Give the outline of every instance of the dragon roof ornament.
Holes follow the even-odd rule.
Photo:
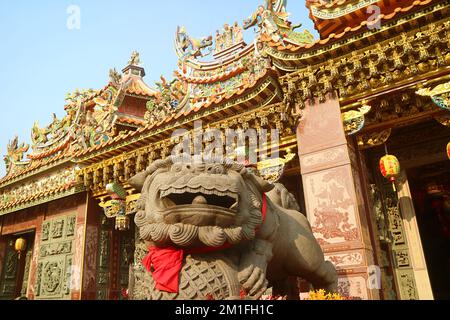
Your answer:
[[[296,45],[309,44],[314,42],[314,36],[307,30],[300,32],[295,31],[302,26],[302,23],[295,25],[288,19],[291,14],[286,11],[287,5],[287,0],[265,0],[265,4],[261,4],[255,13],[240,25],[236,22],[231,25],[226,23],[221,30],[216,31],[215,37],[208,36],[198,39],[191,37],[187,32],[185,27],[177,27],[175,42],[175,49],[180,61],[179,64],[183,74],[189,73],[188,66],[195,69],[199,69],[218,68],[232,62],[240,59],[255,50],[253,44],[247,45],[244,41],[244,31],[254,26],[258,26],[258,38],[254,41],[259,42],[259,36],[263,34],[269,35],[274,41],[283,43]],[[213,61],[209,62],[205,62],[200,59],[210,56],[213,52]]]
[[[24,143],[19,144],[18,136],[16,136],[7,144],[7,153],[4,157],[6,168],[7,175],[14,171],[14,168],[26,166],[29,162],[24,160],[24,154],[29,150],[29,145]]]

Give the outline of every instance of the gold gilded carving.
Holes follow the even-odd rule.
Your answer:
[[[346,98],[377,89],[385,85],[390,85],[394,82],[405,81],[412,76],[418,75],[444,67],[450,63],[450,48],[446,45],[448,36],[449,25],[442,23],[432,23],[426,30],[419,32],[403,33],[399,36],[383,43],[378,43],[359,52],[354,51],[344,56],[339,56],[331,62],[311,64],[311,60],[303,64],[308,66],[280,78],[281,83],[285,88],[293,81],[299,92],[304,92],[299,96],[305,101],[312,98],[323,98],[329,90],[330,84],[337,90],[341,98]],[[277,54],[275,49],[267,48],[269,55],[281,60],[288,59],[294,59],[288,55]],[[296,56],[299,61],[305,58]]]
[[[389,129],[378,132],[365,133],[358,136],[357,135],[357,139],[358,147],[363,150],[382,145],[387,142],[392,133],[392,129]]]

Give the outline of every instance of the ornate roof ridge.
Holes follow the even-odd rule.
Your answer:
[[[36,121],[32,129],[32,152],[25,154],[29,149],[28,145],[19,145],[17,140],[10,142],[8,153],[4,158],[7,165],[7,174],[0,179],[0,186],[4,185],[40,168],[55,163],[64,158],[70,159],[77,148],[84,149],[92,145],[100,144],[110,139],[114,134],[114,126],[116,119],[135,126],[143,126],[144,122],[142,118],[141,119],[130,117],[125,114],[118,114],[118,109],[126,95],[142,97],[146,99],[158,97],[161,93],[157,90],[147,85],[142,78],[145,73],[144,69],[139,66],[140,62],[138,52],[133,52],[132,58],[124,70],[124,76],[114,70],[110,70],[110,78],[108,84],[99,90],[77,90],[73,93],[67,94],[64,109],[67,113],[62,119],[58,119],[54,113],[52,123],[41,129]],[[23,160],[24,156],[28,161]]]
[[[175,113],[160,121],[154,123],[150,123],[142,127],[135,131],[122,134],[102,144],[85,150],[81,150],[75,154],[73,158],[75,159],[83,157],[89,154],[125,140],[133,138],[141,134],[148,133],[152,131],[156,131],[164,125],[177,120],[182,117],[187,117],[197,113],[201,110],[209,108],[213,105],[219,105],[242,95],[249,89],[253,88],[265,78],[274,72],[272,69],[266,69],[255,81],[255,83],[247,84],[230,94],[211,101],[200,104],[195,107],[191,107],[188,111]]]
[[[330,8],[337,7],[342,5],[347,4],[350,2],[358,2],[361,0],[333,0],[329,1],[319,0],[306,0],[305,6],[308,8],[312,7],[319,8]],[[377,2],[381,0],[379,0],[375,0],[371,2]]]
[[[380,14],[376,20],[370,22],[362,21],[358,26],[351,28],[349,27],[345,28],[343,32],[337,34],[331,33],[327,38],[323,39],[319,39],[314,42],[310,44],[296,45],[293,44],[285,45],[281,42],[275,42],[271,37],[266,34],[261,34],[261,40],[267,43],[271,47],[276,47],[278,51],[288,51],[292,52],[292,53],[315,48],[322,46],[327,45],[334,40],[339,40],[356,32],[362,29],[363,27],[377,24],[380,20],[390,20],[394,18],[399,14],[406,13],[416,7],[421,6],[427,5],[435,0],[415,0],[414,3],[407,7],[403,8],[397,7],[394,11],[389,14]]]

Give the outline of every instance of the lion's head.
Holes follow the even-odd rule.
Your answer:
[[[141,192],[141,197],[137,205],[137,212],[135,222],[140,231],[140,235],[143,240],[150,241],[159,246],[175,245],[181,247],[189,247],[202,246],[219,247],[226,243],[236,244],[244,240],[252,240],[255,236],[255,231],[262,223],[262,194],[271,190],[273,186],[249,172],[244,166],[229,162],[200,162],[202,163],[180,161],[173,158],[155,161],[143,172],[138,174],[129,181],[134,188]]]

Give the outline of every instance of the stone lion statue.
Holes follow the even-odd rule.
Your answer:
[[[175,161],[171,158],[154,162],[144,171],[131,178],[129,183],[142,194],[138,201],[135,222],[138,227],[141,243],[139,259],[145,254],[164,251],[164,255],[147,258],[147,269],[138,263],[130,274],[130,298],[135,299],[212,299],[217,300],[242,298],[257,299],[271,286],[276,294],[288,295],[293,285],[288,279],[299,277],[307,280],[317,289],[324,289],[334,293],[337,289],[337,274],[333,265],[326,261],[319,245],[313,235],[310,225],[305,216],[298,211],[299,207],[294,197],[280,184],[273,185],[250,172],[245,166],[230,162],[216,163]],[[180,286],[175,290],[165,290],[163,285],[154,280],[161,275],[174,278]],[[175,254],[181,262],[178,274],[166,272],[168,262]],[[167,264],[162,268],[155,268],[158,258]]]

